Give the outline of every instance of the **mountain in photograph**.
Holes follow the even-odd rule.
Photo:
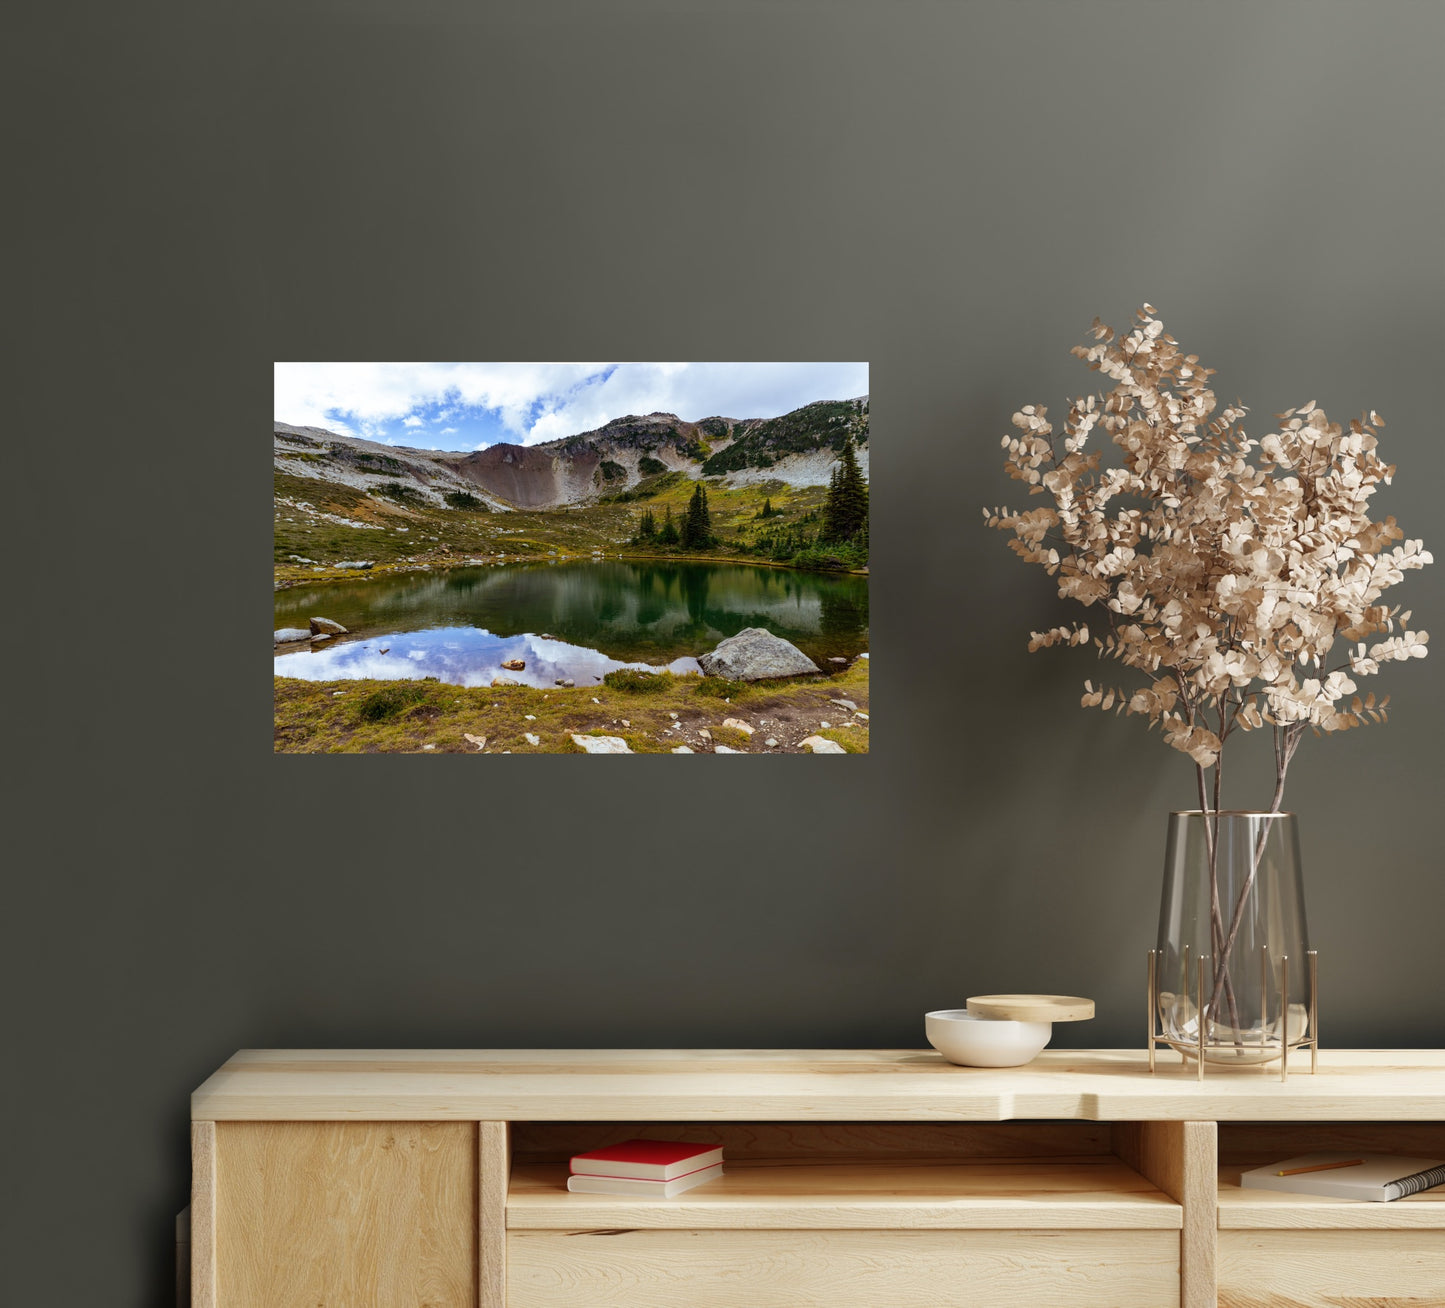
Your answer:
[[[670,413],[624,416],[591,431],[536,445],[499,443],[469,454],[386,445],[310,427],[274,423],[274,458],[277,473],[352,487],[374,496],[384,507],[412,500],[439,508],[468,506],[465,496],[476,497],[490,510],[546,510],[598,502],[609,496],[646,489],[673,473],[692,480],[719,478],[717,486],[728,489],[777,481],[790,488],[826,487],[846,443],[851,439],[862,475],[867,479],[869,423],[868,397],[812,403],[770,420],[712,417],[689,423]]]

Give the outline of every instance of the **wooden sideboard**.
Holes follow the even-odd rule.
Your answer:
[[[1445,1189],[1377,1205],[1240,1189],[1241,1169],[1316,1148],[1374,1149],[1445,1157],[1445,1051],[1321,1051],[1318,1071],[1211,1070],[1202,1082],[1167,1054],[1150,1075],[1144,1051],[1047,1051],[1023,1069],[955,1068],[931,1051],[271,1051],[239,1052],[192,1095],[191,1283],[193,1308],[1039,1308],[1215,1308],[1406,1308],[1445,1305]],[[727,1175],[671,1201],[567,1193],[566,1160],[572,1153],[637,1135],[722,1143]]]

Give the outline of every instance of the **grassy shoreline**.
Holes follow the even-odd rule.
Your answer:
[[[682,744],[695,753],[712,752],[719,745],[746,753],[807,753],[801,742],[813,734],[835,741],[848,753],[869,752],[869,657],[860,657],[835,674],[743,685],[692,676],[649,678],[641,691],[610,685],[544,688],[510,685],[468,688],[437,682],[401,681],[314,681],[274,677],[274,751],[280,753],[584,753],[571,739],[573,733],[620,736],[634,753],[669,753]],[[728,717],[754,727],[752,735],[723,723]],[[487,739],[482,750],[467,735]],[[854,710],[837,703],[847,699]]]
[[[759,531],[810,523],[822,509],[824,487],[790,487],[780,481],[731,488],[708,486],[715,544],[704,552],[640,544],[635,535],[644,509],[660,518],[670,509],[677,521],[684,511],[693,483],[685,480],[625,502],[612,498],[559,508],[488,513],[386,501],[349,486],[275,473],[273,584],[278,591],[300,584],[503,563],[563,561],[601,557],[676,562],[722,562],[813,571],[756,551]],[[372,560],[372,570],[337,568],[337,562]],[[768,518],[760,516],[765,503],[772,507]]]

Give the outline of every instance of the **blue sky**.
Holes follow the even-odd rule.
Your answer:
[[[453,450],[475,450],[500,441],[531,445],[588,430],[624,415],[667,410],[689,422],[715,415],[737,418],[773,417],[815,400],[851,398],[869,392],[867,363],[279,363],[274,364],[274,419],[295,425],[315,426],[384,443]]]

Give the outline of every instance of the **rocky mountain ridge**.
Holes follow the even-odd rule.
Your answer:
[[[869,403],[867,395],[850,400],[816,402],[772,419],[707,418],[689,423],[670,413],[624,416],[595,430],[532,446],[501,443],[470,453],[393,446],[275,421],[273,446],[275,470],[293,476],[347,485],[381,498],[444,507],[472,506],[496,511],[561,508],[644,487],[674,472],[692,479],[719,478],[725,485],[747,485],[775,479],[793,486],[826,485],[846,440],[852,437],[865,478],[868,470]]]

